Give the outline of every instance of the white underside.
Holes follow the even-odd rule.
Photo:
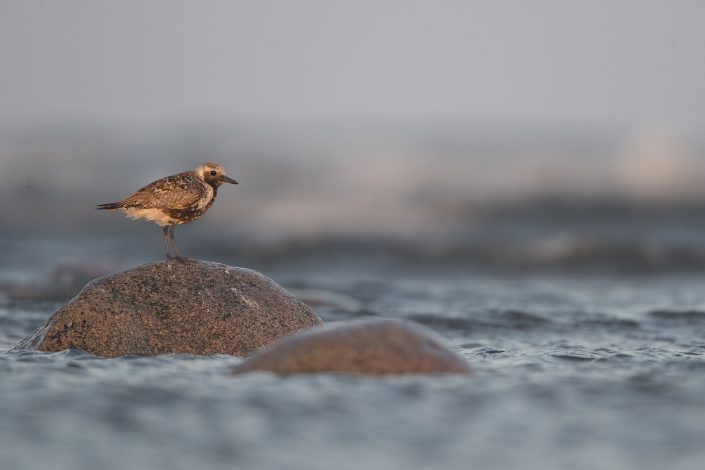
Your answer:
[[[141,209],[131,208],[127,209],[123,208],[119,210],[124,212],[127,217],[134,219],[144,219],[155,223],[161,226],[165,226],[173,224],[181,224],[185,222],[174,218],[169,215],[164,210],[157,208]],[[213,189],[209,184],[204,184],[206,191],[206,197],[202,199],[190,210],[199,211],[206,207],[212,199],[214,195]]]
[[[153,208],[149,209],[135,209],[123,210],[127,217],[134,219],[143,219],[151,221],[161,226],[165,226],[173,224],[181,224],[179,220],[173,218],[160,209]]]

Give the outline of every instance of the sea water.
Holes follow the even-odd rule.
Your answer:
[[[222,355],[101,358],[76,350],[51,353],[12,351],[13,346],[46,320],[64,301],[60,299],[16,299],[6,292],[0,300],[0,470],[68,469],[79,470],[143,468],[354,469],[410,468],[417,469],[519,468],[524,469],[702,469],[705,464],[705,272],[666,272],[641,275],[609,272],[486,270],[439,262],[411,267],[380,262],[378,257],[358,256],[318,262],[271,263],[260,269],[312,305],[328,325],[372,317],[402,318],[430,327],[473,366],[472,376],[412,376],[377,378],[328,375],[279,377],[265,372],[233,377],[229,372],[241,359]],[[41,285],[44,266],[6,263],[1,277]]]

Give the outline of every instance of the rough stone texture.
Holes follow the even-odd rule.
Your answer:
[[[358,322],[335,328],[320,328],[298,333],[282,339],[247,359],[235,369],[235,374],[256,371],[268,371],[280,374],[330,373],[342,373],[373,376],[380,375],[409,374],[467,373],[471,371],[466,361],[445,345],[428,329],[407,321],[378,319]]]
[[[52,316],[46,324],[20,343],[17,348],[53,351],[76,348],[101,356],[148,355],[183,353],[206,355],[217,354],[246,355],[287,334],[321,324],[321,319],[308,307],[271,280],[254,271],[210,262],[188,260],[157,262],[100,278],[87,284],[80,293]]]

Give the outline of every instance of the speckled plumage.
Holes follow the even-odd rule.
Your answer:
[[[213,203],[217,194],[217,190],[199,178],[193,170],[166,177],[156,181],[142,188],[121,202],[121,208],[129,217],[138,218],[145,218],[153,221],[160,225],[181,224],[190,222],[201,216]],[[150,212],[143,212],[156,209],[162,212],[161,216],[149,216]]]
[[[215,162],[206,162],[199,166],[196,170],[184,172],[162,178],[151,183],[122,200],[117,202],[97,205],[99,210],[120,211],[132,219],[146,219],[164,227],[163,235],[165,240],[167,258],[171,258],[168,244],[167,235],[170,235],[176,256],[181,258],[174,239],[174,226],[191,222],[203,215],[213,204],[217,196],[218,187],[225,182],[238,184],[236,181],[226,176],[223,167]]]

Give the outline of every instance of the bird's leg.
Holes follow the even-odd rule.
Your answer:
[[[163,237],[165,244],[166,254],[166,258],[168,259],[172,259],[170,252],[169,241],[167,237],[168,237],[169,226],[165,226],[163,229]]]
[[[187,258],[182,257],[179,251],[174,237],[175,225],[176,224],[171,224],[170,236],[173,246],[176,260],[183,261]]]

